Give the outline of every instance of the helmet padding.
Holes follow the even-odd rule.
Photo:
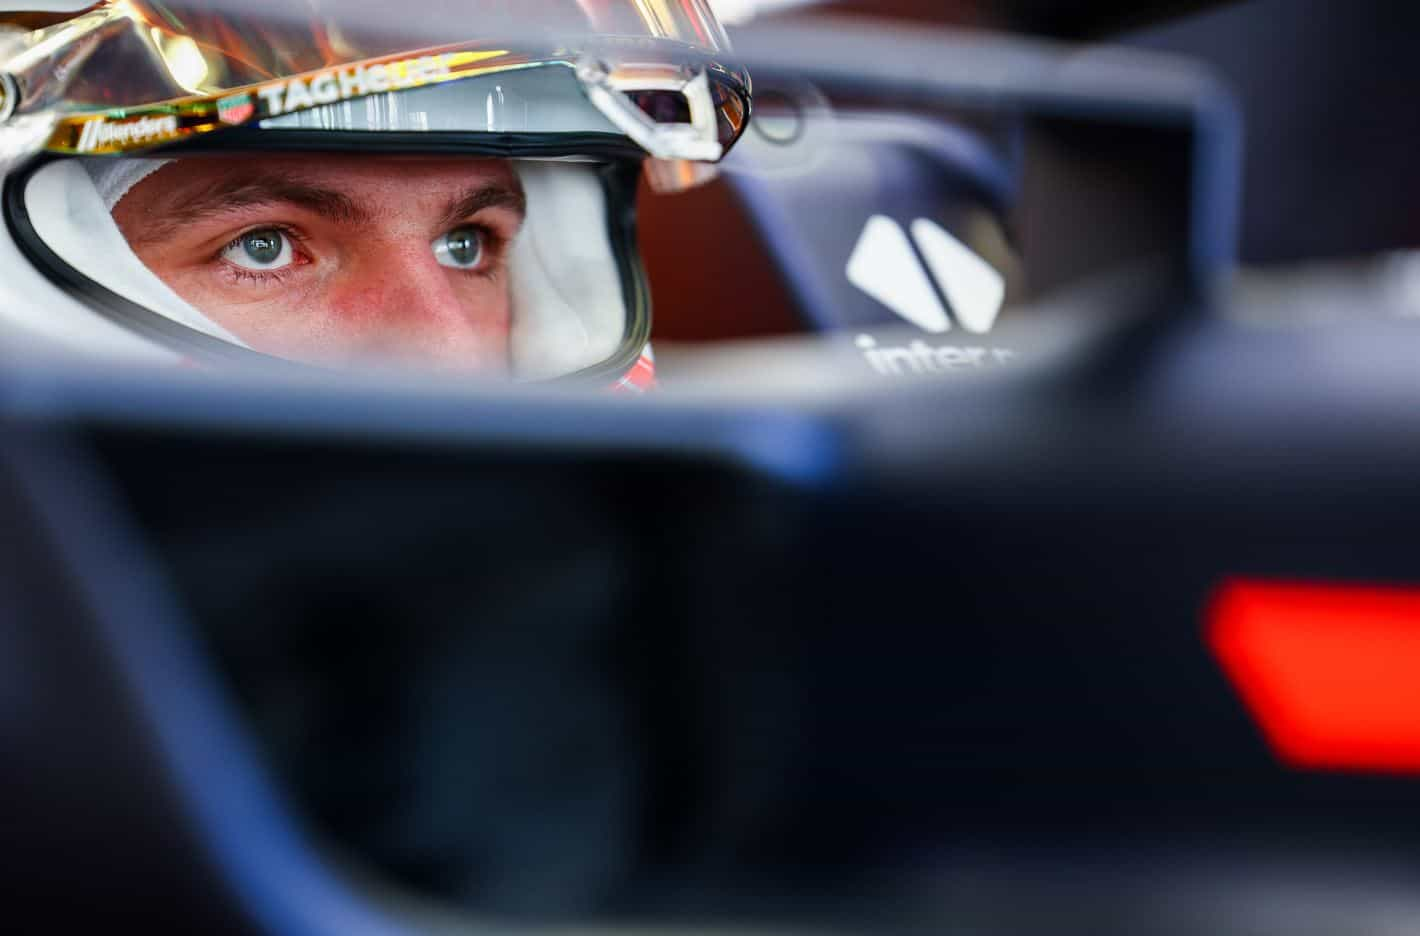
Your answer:
[[[510,264],[513,325],[511,356],[515,375],[525,378],[542,378],[568,373],[604,361],[615,352],[625,333],[628,315],[618,264],[610,240],[605,191],[593,168],[577,164],[524,161],[515,163],[526,194],[527,218],[515,243]]]
[[[145,266],[129,246],[112,217],[111,208],[80,160],[59,160],[46,165],[31,178],[24,192],[30,218],[38,237],[75,270],[113,292],[185,326],[240,346],[243,342],[186,302]],[[151,162],[143,160],[120,160],[135,163]],[[108,186],[111,192],[117,190],[117,184]]]

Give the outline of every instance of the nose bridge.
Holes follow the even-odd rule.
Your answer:
[[[400,357],[413,356],[454,361],[481,359],[498,352],[489,346],[490,325],[477,310],[466,308],[466,300],[455,287],[448,270],[439,264],[428,244],[411,235],[369,241],[343,266],[338,303],[341,318],[358,333],[357,348],[368,353]]]
[[[372,292],[379,301],[380,318],[391,323],[400,323],[410,328],[435,325],[454,326],[469,319],[445,268],[439,265],[428,245],[416,243],[411,237],[397,238],[363,252],[352,273],[360,282],[361,288]]]

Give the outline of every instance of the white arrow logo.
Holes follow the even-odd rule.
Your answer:
[[[851,283],[891,309],[896,314],[928,332],[941,333],[951,329],[951,321],[927,273],[920,264],[904,229],[894,220],[881,214],[870,217],[847,263],[846,274]],[[970,332],[982,335],[991,329],[1004,301],[1005,281],[1001,274],[935,222],[922,217],[911,224],[912,237],[961,325]]]
[[[885,216],[875,215],[870,217],[848,261],[846,272],[850,282],[904,318],[928,332],[939,333],[951,329],[950,320],[926,272],[919,263],[905,232],[897,222]]]

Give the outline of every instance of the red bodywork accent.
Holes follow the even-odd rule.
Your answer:
[[[1206,640],[1280,759],[1292,766],[1313,769],[1341,769],[1392,772],[1420,772],[1420,589],[1281,583],[1232,580],[1217,591],[1208,613]]]
[[[615,392],[643,393],[656,387],[654,360],[647,351],[643,354],[625,375],[609,388]]]

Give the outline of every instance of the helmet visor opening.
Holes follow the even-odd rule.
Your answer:
[[[190,156],[173,159],[50,159],[24,180],[21,221],[36,260],[100,314],[191,358],[263,356],[332,369],[392,368],[526,380],[620,374],[634,364],[648,337],[649,315],[631,228],[632,165],[402,153],[280,152]]]

